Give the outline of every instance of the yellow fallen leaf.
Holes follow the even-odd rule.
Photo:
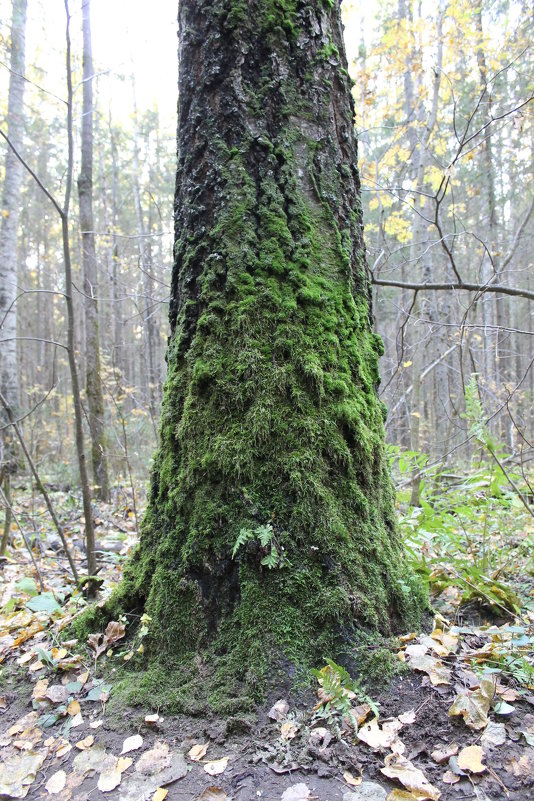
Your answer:
[[[94,735],[88,735],[83,739],[75,744],[79,750],[85,750],[90,748],[94,743]]]
[[[32,697],[37,700],[44,700],[46,696],[46,692],[48,688],[48,679],[41,679],[36,682],[32,693]]]
[[[72,717],[80,713],[81,708],[79,702],[76,700],[74,700],[68,704],[67,709],[67,713]]]
[[[223,758],[209,762],[204,765],[204,769],[210,776],[218,775],[224,772],[228,764],[229,757],[223,757]]]
[[[97,786],[100,791],[104,793],[106,792],[110,792],[120,785],[122,776],[121,778],[121,772],[115,769],[114,770],[103,772],[100,775]]]
[[[187,755],[193,761],[200,761],[205,755],[208,749],[209,743],[203,744],[195,744],[190,750]]]
[[[415,795],[412,792],[396,788],[392,791],[391,791],[387,797],[386,801],[419,801],[419,796]]]
[[[37,661],[31,664],[29,668],[30,672],[35,672],[40,670],[44,668],[44,664],[39,660],[37,660]]]
[[[459,768],[462,770],[467,770],[472,773],[481,773],[486,770],[486,766],[481,763],[484,756],[483,749],[479,746],[475,745],[463,748],[460,752],[457,759]]]
[[[122,756],[118,758],[116,765],[116,769],[121,773],[125,772],[132,764],[133,762],[132,758]]]
[[[152,797],[152,801],[164,801],[168,793],[168,790],[164,788],[158,787],[154,793]]]
[[[442,779],[443,783],[448,784],[454,784],[460,781],[460,776],[456,774],[450,770],[448,770],[443,774]]]
[[[55,661],[60,660],[65,658],[67,654],[67,649],[63,647],[61,648],[53,647],[51,651],[52,657]]]

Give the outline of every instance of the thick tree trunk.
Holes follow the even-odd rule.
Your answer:
[[[384,454],[383,407],[376,394],[381,341],[371,330],[370,291],[365,262],[352,102],[346,66],[338,2],[289,0],[180,0],[180,74],[175,257],[170,308],[171,336],[158,452],[140,546],[108,611],[135,604],[150,615],[151,667],[142,680],[149,696],[162,685],[161,665],[176,667],[183,680],[186,655],[204,655],[200,692],[215,704],[229,699],[243,679],[251,696],[260,692],[273,665],[308,667],[328,656],[349,659],[360,629],[388,632],[414,625],[423,604],[422,592],[407,570],[395,524],[392,487]]]
[[[18,392],[19,382],[18,378],[16,338],[17,334],[17,242],[20,187],[23,167],[12,148],[6,146],[5,167],[1,209],[0,246],[0,338],[2,342],[0,350],[0,390],[13,410],[17,410],[19,401]],[[10,72],[8,103],[8,136],[14,148],[21,154],[23,147],[24,123],[25,53],[26,0],[13,0],[12,15]],[[12,442],[16,439],[8,427],[0,432],[0,463],[6,462],[5,476],[9,475],[14,466]],[[0,414],[0,426],[7,421],[2,408]]]
[[[90,17],[90,0],[82,0],[83,52],[83,106],[81,144],[81,167],[78,182],[80,217],[80,225],[82,233],[82,252],[85,330],[86,336],[85,358],[86,368],[86,391],[89,410],[88,417],[91,438],[93,477],[96,495],[103,501],[110,501],[110,491],[107,464],[103,389],[102,385],[97,302],[97,263],[95,247],[93,212],[93,95],[92,84],[93,72]]]

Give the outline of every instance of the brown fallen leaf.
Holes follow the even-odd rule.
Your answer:
[[[362,782],[362,776],[355,777],[351,772],[347,771],[343,773],[343,778],[348,785],[353,786],[359,786]]]
[[[152,801],[164,801],[168,793],[168,790],[164,788],[160,787],[158,787],[154,793],[152,797]]]
[[[408,760],[402,756],[395,754],[389,754],[385,760],[385,767],[381,768],[381,772],[389,778],[396,779],[409,791],[413,793],[419,800],[430,799],[430,801],[438,801],[441,795],[440,791],[429,782],[422,771],[417,768]]]
[[[381,728],[378,723],[378,719],[375,718],[371,721],[363,725],[358,731],[357,738],[368,745],[375,750],[381,748],[389,748],[397,737],[397,733],[402,727],[402,723],[397,719],[385,722]]]
[[[474,745],[463,748],[459,753],[457,760],[460,769],[469,771],[471,773],[482,773],[487,769],[485,765],[481,764],[484,757],[483,749],[479,745]]]
[[[455,743],[450,744],[435,750],[431,753],[431,756],[434,761],[439,764],[443,764],[449,761],[450,757],[458,754],[459,746]]]
[[[37,700],[44,700],[46,697],[46,692],[48,688],[48,679],[39,679],[36,683],[33,689],[32,697]]]
[[[404,725],[410,725],[414,723],[416,719],[416,715],[415,710],[412,709],[398,716],[399,721]]]
[[[192,746],[187,755],[192,761],[200,761],[205,755],[209,746],[209,742],[204,744],[196,744]]]

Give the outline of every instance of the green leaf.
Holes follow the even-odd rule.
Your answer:
[[[15,586],[15,590],[32,596],[38,595],[39,591],[35,581],[29,577],[25,577],[16,582]]]
[[[61,607],[57,602],[54,596],[51,592],[45,592],[33,598],[25,604],[26,608],[34,612],[45,612],[52,613],[57,611],[61,611]]]

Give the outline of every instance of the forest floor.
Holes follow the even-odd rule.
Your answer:
[[[31,521],[34,565],[18,534],[8,552],[0,582],[0,798],[74,800],[167,801],[253,801],[305,801],[408,801],[429,799],[495,801],[526,801],[534,794],[534,696],[532,583],[532,519],[507,508],[516,522],[496,578],[480,588],[472,538],[464,551],[474,564],[471,574],[464,569],[459,582],[443,581],[443,575],[460,575],[457,550],[453,560],[441,537],[427,537],[425,559],[430,571],[436,614],[428,632],[408,632],[397,640],[394,656],[401,670],[385,690],[366,686],[366,693],[357,693],[347,675],[333,663],[321,669],[315,691],[271,699],[255,714],[227,718],[171,716],[158,709],[118,708],[113,696],[113,673],[134,655],[121,621],[115,621],[91,646],[74,640],[61,642],[61,633],[86,602],[72,589],[67,563],[40,503],[25,490],[15,494],[16,519]],[[103,594],[120,578],[121,566],[137,539],[135,519],[126,493],[111,506],[96,505]],[[55,491],[52,498],[62,514],[68,539],[82,568],[82,521],[77,500],[68,493]],[[492,548],[491,536],[502,536],[501,526],[485,526],[484,549]]]

